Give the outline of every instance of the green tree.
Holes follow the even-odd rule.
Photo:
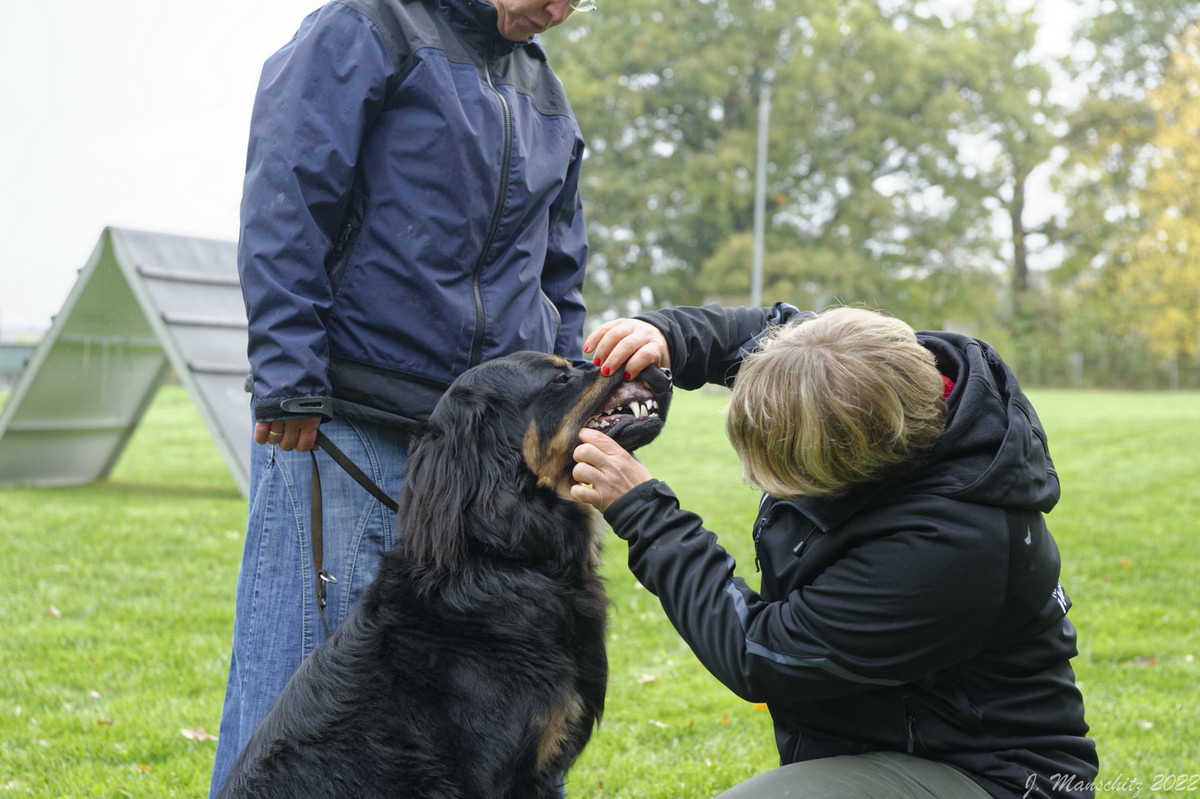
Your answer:
[[[1007,281],[1007,307],[999,310],[1009,334],[1008,357],[1019,377],[1045,379],[1042,360],[1046,338],[1054,339],[1054,315],[1045,312],[1049,300],[1043,287],[1035,284],[1031,257],[1036,254],[1035,237],[1045,245],[1052,219],[1032,219],[1027,205],[1033,170],[1051,168],[1050,159],[1063,125],[1066,111],[1051,98],[1052,78],[1049,69],[1033,56],[1038,30],[1032,10],[1010,11],[1004,0],[978,0],[966,10],[960,24],[976,49],[976,57],[969,61],[967,90],[973,95],[972,106],[977,109],[975,137],[982,142],[982,182],[989,195],[985,204],[996,207],[1005,236],[1003,251]]]
[[[940,324],[946,316],[976,314],[981,289],[990,290],[998,249],[984,197],[996,192],[964,151],[979,128],[979,102],[988,92],[970,86],[981,56],[996,57],[980,34],[922,7],[853,0],[837,4],[666,0],[609,0],[602,13],[580,18],[556,61],[590,145],[585,187],[594,249],[592,305],[627,312],[641,305],[718,298],[745,302],[749,288],[747,235],[752,226],[754,146],[760,81],[772,78],[775,97],[770,139],[766,297],[810,298],[882,305],[921,324]]]

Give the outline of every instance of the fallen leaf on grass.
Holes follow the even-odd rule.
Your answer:
[[[146,774],[152,771],[153,766],[142,764],[137,764],[137,770],[142,774]]]
[[[199,741],[217,741],[217,736],[210,734],[203,727],[199,727],[194,729],[181,729],[180,734],[187,739]]]
[[[1127,569],[1132,569],[1134,564],[1130,558],[1126,556],[1120,556],[1118,559],[1118,563],[1123,567]]]
[[[752,707],[757,710],[765,711],[769,709],[767,704],[763,703],[753,703]]]
[[[1141,729],[1146,730],[1152,729],[1155,726],[1153,721],[1147,720],[1138,720],[1138,725]]]
[[[728,726],[730,723],[730,718],[728,713],[725,713],[720,720],[720,724],[723,726]]]
[[[659,676],[655,674],[642,674],[638,679],[638,684],[643,684],[656,681],[659,679]]]
[[[669,727],[667,724],[660,721],[655,720],[651,719],[652,720],[648,720],[649,723],[657,727],[665,729]]]
[[[111,719],[99,719],[96,721],[96,725],[101,727],[106,726],[112,726],[115,722]]]
[[[62,618],[62,611],[53,605],[49,605],[46,610],[46,615],[50,616],[54,618]]]

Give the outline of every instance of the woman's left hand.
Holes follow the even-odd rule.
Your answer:
[[[631,489],[653,477],[644,465],[607,435],[595,430],[585,428],[580,431],[579,438],[582,443],[574,450],[573,456],[577,463],[571,474],[578,483],[570,488],[573,499],[590,504],[602,512]]]

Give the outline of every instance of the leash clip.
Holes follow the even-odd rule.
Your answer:
[[[323,569],[318,572],[318,576],[320,580],[326,583],[334,584],[338,584],[338,579]]]

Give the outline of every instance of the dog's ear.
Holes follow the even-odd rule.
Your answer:
[[[455,571],[460,567],[467,552],[469,535],[486,535],[495,530],[495,520],[505,519],[520,496],[516,484],[523,472],[519,450],[510,442],[512,422],[501,407],[489,400],[493,393],[468,385],[454,385],[439,403],[425,433],[415,441],[406,470],[399,509],[403,548],[410,559],[440,571]]]

